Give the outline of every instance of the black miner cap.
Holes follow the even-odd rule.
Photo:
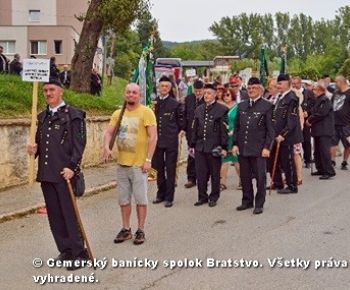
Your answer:
[[[204,83],[200,80],[195,80],[194,84],[193,85],[194,89],[203,89],[204,87]]]
[[[209,89],[216,90],[216,86],[214,84],[208,83],[209,84],[205,84],[204,88],[207,89]]]
[[[58,86],[62,88],[63,88],[63,86],[60,80],[56,78],[50,78],[49,81],[44,83],[44,85],[46,85],[50,84]]]
[[[159,82],[170,82],[171,84],[171,82],[170,78],[165,75],[163,75],[159,80]]]
[[[251,77],[248,82],[248,85],[259,85],[261,84],[260,80],[256,77]]]
[[[280,74],[277,79],[277,82],[286,81],[290,81],[290,77],[289,74]]]

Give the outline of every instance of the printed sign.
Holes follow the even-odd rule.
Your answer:
[[[50,71],[50,61],[47,59],[24,59],[23,62],[23,68],[22,79],[23,81],[34,82],[47,82],[49,81]]]

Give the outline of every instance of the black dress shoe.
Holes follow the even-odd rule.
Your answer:
[[[206,200],[200,200],[198,201],[193,205],[196,206],[200,206],[205,204],[209,202]]]
[[[217,204],[217,202],[212,200],[210,201],[209,202],[209,207],[215,207]]]
[[[254,205],[247,205],[243,204],[239,206],[235,209],[238,211],[241,211],[246,210],[254,207],[252,206]]]
[[[324,174],[318,171],[315,172],[313,172],[312,171],[311,176],[321,176]]]
[[[311,167],[311,163],[305,163],[304,167],[307,169],[310,169]]]
[[[89,260],[88,254],[86,250],[84,250],[80,255],[72,259],[71,262],[72,262],[70,266],[67,267],[68,272],[69,271],[73,271],[77,270],[81,268],[83,268],[87,265],[87,261]]]
[[[81,268],[84,268],[87,264],[88,258],[80,257],[78,257],[71,261],[73,263],[68,267],[67,268],[68,271],[73,271],[77,270]]]
[[[330,174],[326,174],[319,177],[320,180],[326,180],[330,179],[335,176],[335,174],[329,175]]]
[[[173,203],[169,201],[166,201],[164,206],[167,208],[169,208],[173,206]]]
[[[69,252],[63,252],[59,254],[55,259],[55,261],[61,261],[61,262],[65,261],[72,260],[72,254]]]
[[[197,185],[196,184],[196,183],[192,181],[188,181],[184,186],[186,188],[191,188]]]
[[[286,187],[288,188],[282,189],[277,191],[278,194],[294,194],[298,193],[298,189],[296,188],[292,188]]]
[[[262,214],[263,212],[263,208],[255,208],[253,212],[254,215]]]
[[[285,188],[282,186],[278,186],[272,185],[272,188],[271,186],[267,186],[266,189],[266,190],[270,190],[271,187],[271,190],[279,190]]]
[[[158,204],[163,202],[165,200],[157,198],[155,200],[154,199],[152,203],[154,204]]]

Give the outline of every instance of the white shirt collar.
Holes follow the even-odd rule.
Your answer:
[[[63,100],[59,105],[53,108],[49,107],[50,112],[54,113],[58,111],[59,108],[65,105],[65,103]]]
[[[263,97],[260,96],[258,97],[257,98],[253,100],[254,99],[251,99],[249,100],[255,103],[261,98]]]
[[[160,100],[164,100],[168,98],[169,94],[163,97],[161,96],[159,96]]]
[[[280,100],[286,95],[290,92],[291,92],[291,89],[290,89],[285,92],[280,96]]]
[[[211,101],[213,102],[207,103],[206,102],[206,106],[209,106],[215,103],[215,100]]]

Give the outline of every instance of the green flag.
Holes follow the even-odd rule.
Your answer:
[[[151,106],[151,97],[154,90],[154,73],[153,62],[154,62],[152,53],[153,49],[153,39],[151,36],[149,43],[144,47],[138,64],[131,78],[131,82],[136,83],[140,86],[141,95],[142,103],[147,106]]]
[[[261,47],[259,59],[260,61],[260,81],[262,85],[266,86],[267,82],[267,78],[269,74],[268,70],[268,66],[265,54],[265,49]]]

